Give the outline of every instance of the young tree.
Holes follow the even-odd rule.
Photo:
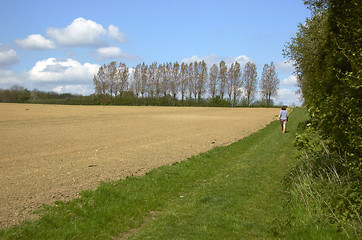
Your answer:
[[[137,98],[138,96],[139,98],[139,94],[141,90],[141,80],[142,82],[141,73],[141,64],[138,64],[135,69],[133,73],[133,86],[134,92]]]
[[[219,65],[219,71],[218,80],[219,92],[221,99],[224,99],[224,95],[226,90],[227,78],[227,67],[224,61],[221,61]]]
[[[227,84],[227,91],[229,98],[230,102],[232,102],[232,105],[235,106],[237,97],[239,96],[241,92],[240,87],[241,89],[241,68],[239,63],[237,62],[233,63],[232,62],[231,66],[228,71],[228,80],[226,86]]]
[[[226,88],[228,96],[228,100],[231,102],[233,90],[233,74],[234,68],[234,64],[233,62],[228,70],[227,74],[228,78],[228,81],[226,83]]]
[[[250,101],[255,97],[255,93],[257,92],[257,71],[256,64],[249,62],[247,62],[244,68],[243,74],[242,77],[243,86],[245,91],[245,95],[247,103],[247,107],[248,106],[250,105]]]
[[[157,89],[159,84],[159,82],[157,76],[157,64],[158,63],[154,62],[148,68],[149,85],[148,86],[148,95],[151,97],[158,97]]]
[[[218,71],[218,67],[215,63],[210,69],[209,78],[208,87],[209,85],[209,92],[212,98],[215,98],[217,93],[217,87]]]
[[[93,81],[93,82],[95,86],[95,94],[98,95],[106,96],[109,82],[108,82],[105,71],[104,70],[106,67],[106,65],[104,65],[100,67],[97,73],[98,74],[94,76]]]
[[[272,97],[276,97],[278,92],[279,80],[276,71],[275,66],[273,62],[272,61],[270,65],[266,64],[264,65],[261,78],[260,87],[260,91],[267,105],[270,106],[272,105]]]
[[[148,90],[148,66],[144,63],[142,63],[140,71],[141,71],[141,85],[140,90],[142,98],[144,97],[144,95]]]
[[[160,75],[161,85],[161,92],[165,98],[169,92],[170,76],[170,70],[171,68],[170,63],[166,63],[168,64],[163,64],[159,66]]]
[[[118,85],[118,90],[121,97],[123,93],[123,92],[127,91],[128,87],[129,72],[129,68],[127,67],[125,63],[121,63],[119,64],[118,73],[118,80],[119,78]]]
[[[170,92],[172,96],[176,99],[176,97],[179,91],[180,85],[180,76],[179,78],[180,72],[180,66],[178,62],[177,62],[173,64],[171,70],[170,68],[171,75],[170,88]]]
[[[195,72],[194,63],[190,63],[188,67],[188,85],[189,99],[192,99],[192,96],[193,94],[196,95],[196,94],[195,85]],[[196,99],[196,97],[195,95],[195,99]]]
[[[242,91],[241,90],[242,84],[241,73],[242,75],[240,63],[238,63],[237,61],[234,63],[232,79],[233,92],[232,97],[233,95],[232,101],[232,105],[235,106],[236,104],[236,100],[240,95]]]
[[[188,65],[183,62],[182,62],[180,70],[180,86],[181,100],[184,101],[184,99],[188,86]]]
[[[108,92],[111,98],[111,102],[113,98],[113,95],[118,93],[118,72],[117,65],[116,61],[113,61],[109,63],[104,70],[108,84]]]
[[[198,71],[198,75],[196,87],[197,91],[198,99],[198,101],[200,101],[202,97],[205,92],[205,85],[207,81],[208,76],[207,65],[204,61],[200,62],[199,62],[197,67]]]

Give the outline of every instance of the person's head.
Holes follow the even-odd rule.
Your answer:
[[[282,106],[281,110],[282,108],[282,110],[286,110],[286,106]]]

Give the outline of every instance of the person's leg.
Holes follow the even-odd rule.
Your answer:
[[[286,127],[286,121],[283,121],[283,125],[282,130],[283,128],[283,133],[285,133]]]

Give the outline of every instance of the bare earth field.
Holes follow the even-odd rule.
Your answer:
[[[128,176],[143,174],[153,168],[182,160],[217,146],[230,144],[260,129],[273,120],[280,109],[212,108],[143,107],[97,106],[74,106],[9,104],[1,103],[0,111],[0,227],[10,226],[22,220],[36,217],[30,212],[40,207],[42,203],[50,204],[57,200],[65,201],[77,197],[78,193],[83,190],[96,188],[100,181],[114,180]]]

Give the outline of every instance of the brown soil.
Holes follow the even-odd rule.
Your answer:
[[[153,168],[182,160],[217,146],[229,144],[254,132],[271,122],[279,110],[271,109],[195,108],[147,107],[90,106],[31,105],[23,104],[0,104],[0,227],[10,226],[23,220],[37,217],[31,212],[44,204],[50,204],[57,200],[65,201],[77,197],[78,193],[83,190],[96,188],[100,181],[114,180],[128,176],[143,174]]]

